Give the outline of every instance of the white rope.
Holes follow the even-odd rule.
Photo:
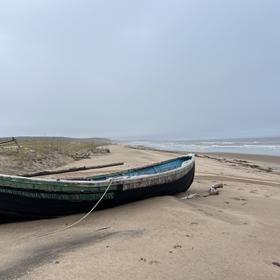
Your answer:
[[[84,220],[92,213],[102,200],[108,191],[111,186],[113,182],[112,178],[106,189],[100,198],[93,207],[92,207],[90,211],[85,214],[85,215],[75,222],[69,225],[64,228],[60,229],[50,232],[47,233],[42,235],[38,235],[37,237],[43,237],[49,235],[56,234],[54,233],[62,232],[73,227],[77,225]]]

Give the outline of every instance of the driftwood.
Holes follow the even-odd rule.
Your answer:
[[[36,177],[40,176],[58,174],[67,173],[79,171],[95,169],[98,169],[110,167],[119,166],[125,164],[122,162],[119,162],[115,163],[107,164],[92,166],[87,166],[70,168],[66,169],[54,170],[47,170],[38,172],[23,174],[19,176],[28,177]]]
[[[0,142],[0,145],[5,145],[11,143],[15,143],[19,149],[20,147],[15,137],[11,137],[13,138],[10,140],[8,140]]]
[[[208,191],[208,195],[217,195],[219,194],[219,190],[217,189],[223,188],[223,184],[215,184],[211,186]]]
[[[198,193],[188,194],[185,196],[180,199],[191,199],[197,197],[207,197],[211,195],[217,195],[219,194],[219,190],[217,190],[223,188],[224,185],[220,183],[216,184],[215,184],[211,186],[210,186],[207,193],[200,193],[200,194]]]

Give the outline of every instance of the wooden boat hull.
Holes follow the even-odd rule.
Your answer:
[[[99,199],[108,185],[108,181],[89,187],[86,182],[75,182],[81,189],[74,188],[71,184],[74,182],[58,181],[54,182],[46,188],[43,182],[39,180],[30,181],[30,179],[22,178],[17,178],[13,180],[16,187],[8,179],[0,189],[0,216],[24,218],[42,218],[59,216],[89,211]],[[194,160],[193,162],[179,171],[153,178],[145,177],[136,180],[116,180],[97,208],[105,208],[110,207],[155,196],[170,195],[186,191],[189,188],[193,181],[195,170]],[[29,184],[24,188],[27,179]],[[32,181],[34,185],[30,184]]]

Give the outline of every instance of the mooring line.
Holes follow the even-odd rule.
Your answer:
[[[113,179],[110,179],[110,182],[104,192],[100,198],[91,209],[89,212],[88,212],[78,220],[71,224],[63,228],[58,229],[53,231],[48,232],[44,234],[39,235],[35,235],[27,237],[25,238],[36,237],[43,237],[54,234],[61,232],[62,232],[71,228],[77,225],[87,218],[96,208],[105,196],[108,191],[110,188],[113,182]]]

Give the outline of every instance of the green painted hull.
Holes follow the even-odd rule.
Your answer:
[[[130,176],[132,177],[124,176],[125,172],[107,175],[102,179],[102,176],[91,178],[90,180],[78,181],[35,179],[14,176],[0,175],[0,216],[29,217],[46,217],[57,216],[88,211],[99,200],[106,190],[112,179],[110,187],[100,203],[100,208],[109,207],[124,203],[158,195],[168,195],[173,194],[187,190],[190,186],[193,180],[194,174],[194,156],[187,156],[184,165],[177,168],[166,171],[148,175]],[[136,168],[126,172],[137,172]]]

